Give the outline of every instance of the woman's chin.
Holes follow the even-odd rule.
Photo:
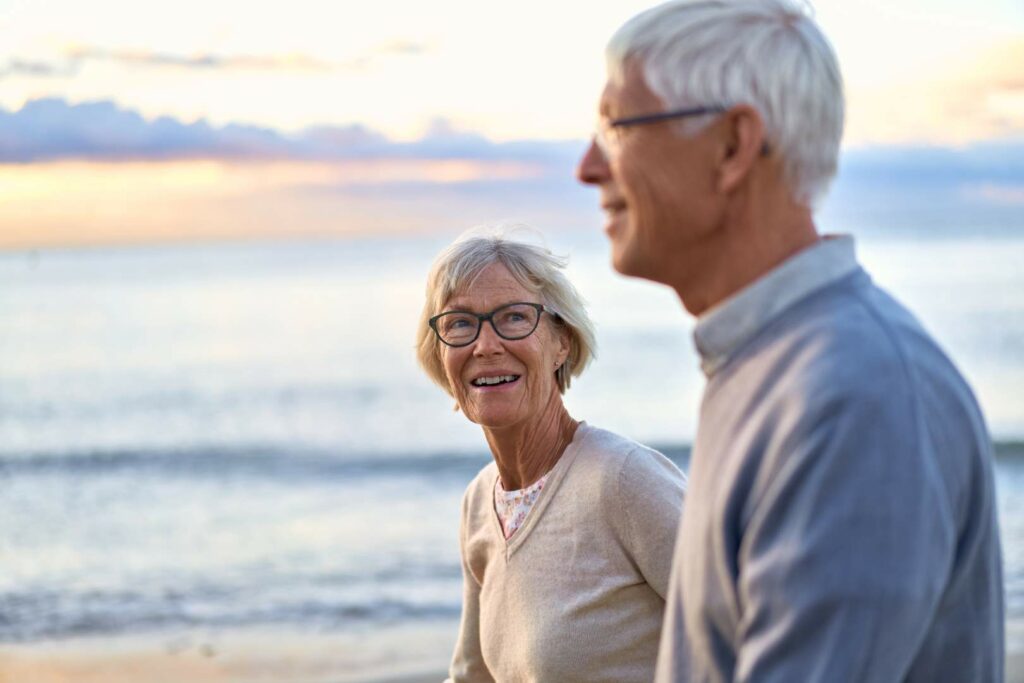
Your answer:
[[[507,429],[516,425],[518,421],[510,419],[500,418],[486,418],[478,420],[473,420],[483,428],[492,430]]]
[[[511,414],[506,411],[484,410],[480,411],[475,411],[467,415],[471,421],[486,429],[506,429],[514,426],[522,421],[522,416],[515,414]]]

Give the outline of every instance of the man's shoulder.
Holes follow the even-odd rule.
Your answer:
[[[934,340],[908,310],[865,276],[827,288],[798,305],[779,318],[755,345],[749,358],[755,362],[759,358],[780,364],[775,369],[783,376],[827,390],[831,388],[851,391],[877,389],[883,385],[905,382],[924,366],[927,371],[957,372]]]
[[[847,420],[861,419],[879,433],[883,423],[920,444],[956,443],[972,449],[985,438],[984,421],[972,389],[951,360],[909,311],[865,276],[810,298],[776,321],[776,327],[745,351],[746,358],[735,364],[731,378],[724,378],[713,400],[716,414],[761,414],[766,428],[791,430],[793,434],[817,430],[822,423],[841,415]]]

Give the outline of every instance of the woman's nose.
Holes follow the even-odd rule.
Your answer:
[[[504,351],[504,346],[502,338],[496,333],[490,320],[482,322],[478,336],[474,343],[474,354],[479,355],[492,355]]]

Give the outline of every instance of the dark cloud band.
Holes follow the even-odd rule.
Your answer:
[[[563,162],[577,153],[581,143],[533,141],[495,143],[479,135],[457,131],[440,121],[422,139],[411,142],[397,142],[361,125],[312,127],[291,136],[269,128],[240,124],[213,126],[203,120],[187,123],[168,117],[147,120],[137,112],[123,108],[110,101],[73,104],[57,97],[29,101],[19,111],[11,112],[0,109],[0,162],[28,163],[65,159],[124,160],[212,158],[231,160],[298,160],[321,161],[367,159],[416,159],[433,160],[456,159],[537,162]]]

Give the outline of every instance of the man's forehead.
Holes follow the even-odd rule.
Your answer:
[[[610,117],[621,116],[626,111],[633,114],[648,110],[654,110],[661,107],[662,103],[659,97],[653,93],[647,85],[641,65],[635,60],[629,60],[618,78],[609,77],[602,93],[599,106],[599,113],[603,116]]]

